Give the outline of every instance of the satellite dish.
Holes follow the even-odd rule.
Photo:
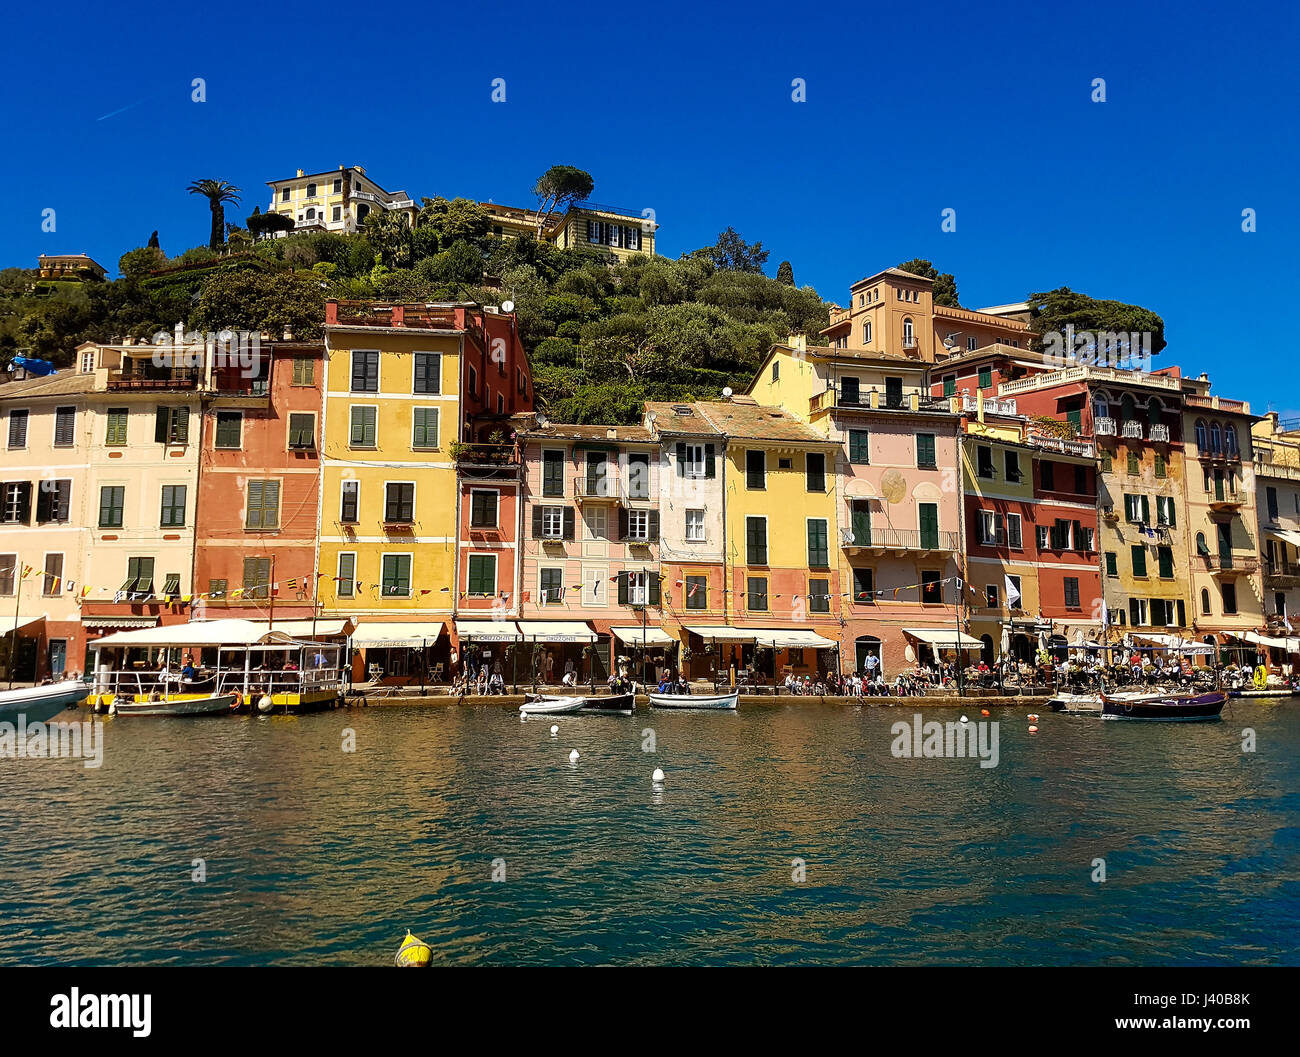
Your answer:
[[[732,387],[728,386],[723,388],[722,392],[722,396],[726,399],[731,399],[733,393]]]
[[[538,427],[544,429],[548,427],[549,421],[547,417],[544,413],[538,412],[536,416],[536,422]]]
[[[511,313],[514,309],[514,302],[511,300],[507,300],[502,303],[502,310],[506,313]]]

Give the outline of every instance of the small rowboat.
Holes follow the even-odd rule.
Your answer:
[[[666,694],[650,693],[649,698],[651,707],[681,709],[737,710],[738,692],[733,691],[726,694],[709,694],[705,695],[687,694]]]
[[[1122,699],[1102,695],[1102,710],[1104,719],[1172,721],[1205,721],[1218,719],[1228,697],[1222,690],[1208,693],[1192,695],[1182,694],[1168,694],[1153,698],[1135,699]]]
[[[520,707],[521,714],[556,714],[578,712],[583,706],[586,699],[577,696],[569,697],[558,697],[540,696],[534,700],[527,700]]]
[[[0,722],[16,722],[21,715],[28,724],[44,722],[66,709],[77,705],[87,697],[91,689],[89,685],[77,680],[66,680],[58,683],[0,692]]]
[[[183,717],[222,714],[229,713],[235,700],[235,694],[226,694],[207,698],[159,700],[129,701],[115,702],[111,710],[118,716],[166,716]]]
[[[635,709],[635,699],[632,691],[627,693],[584,697],[579,712],[586,713],[619,714],[633,714]],[[539,702],[562,700],[568,700],[555,695],[535,694],[527,694],[524,701],[529,705]]]

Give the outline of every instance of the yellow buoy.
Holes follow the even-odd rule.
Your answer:
[[[427,967],[430,962],[432,952],[430,947],[411,933],[409,928],[395,958],[395,964],[399,967]]]

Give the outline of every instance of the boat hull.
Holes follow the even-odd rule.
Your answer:
[[[159,716],[186,717],[227,714],[231,711],[235,698],[233,694],[228,694],[205,698],[165,701],[138,701],[117,703],[114,707],[117,716]]]
[[[1103,718],[1113,719],[1157,721],[1208,721],[1218,719],[1227,698],[1226,692],[1216,691],[1197,695],[1171,695],[1138,700],[1127,700],[1104,697],[1102,704]]]
[[[519,707],[522,714],[531,715],[565,714],[579,711],[583,705],[584,699],[580,697],[558,697],[554,698],[541,698],[531,701],[527,701]]]
[[[90,685],[78,681],[68,680],[60,683],[15,690],[0,692],[0,722],[16,722],[21,715],[28,724],[42,722],[69,708],[79,704],[90,694]]]
[[[738,693],[733,693],[718,695],[674,695],[651,693],[649,697],[651,707],[661,708],[684,709],[737,710]]]

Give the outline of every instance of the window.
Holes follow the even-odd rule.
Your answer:
[[[1009,590],[1007,598],[1008,607],[1014,609],[1023,609],[1023,596],[1021,586],[1021,577],[1018,575],[1008,575],[1006,577],[1010,584],[1011,590]]]
[[[612,474],[608,453],[601,451],[586,451],[585,456],[585,494],[593,496],[608,496],[613,494],[614,475]]]
[[[714,444],[696,444],[678,443],[676,451],[677,458],[678,476],[701,478],[713,478],[716,474]]]
[[[779,369],[780,365],[779,361],[774,361],[772,365],[771,381],[775,383],[775,382],[779,381],[780,375]]]
[[[648,542],[657,538],[657,511],[639,510],[625,510],[620,512],[621,530],[624,539],[636,542]]]
[[[1207,589],[1202,589],[1200,595],[1202,615],[1208,616],[1212,615],[1211,610],[1210,596]]]
[[[1022,528],[1022,515],[1009,512],[1006,516],[1007,545],[1012,549],[1019,550],[1023,549]]]
[[[1129,603],[1129,621],[1132,626],[1147,626],[1147,603],[1145,599],[1135,598],[1130,598]]]
[[[466,388],[468,396],[477,396],[477,371],[473,366],[469,366],[467,374],[467,383]]]
[[[45,554],[43,579],[42,584],[42,595],[48,597],[58,595],[61,587],[64,557],[62,553]]]
[[[650,495],[650,457],[648,453],[630,453],[628,457],[628,496],[632,499],[647,499]]]
[[[851,501],[851,519],[850,523],[852,545],[862,547],[871,545],[870,505],[868,500],[855,499]]]
[[[1212,422],[1210,428],[1210,447],[1212,452],[1216,454],[1220,453],[1222,449],[1222,441],[1220,425],[1216,422]]]
[[[1235,425],[1227,424],[1224,430],[1224,452],[1230,455],[1234,455],[1238,453],[1238,438]]]
[[[1157,525],[1173,528],[1176,526],[1175,501],[1174,497],[1156,496]]]
[[[808,583],[808,594],[809,612],[818,613],[830,613],[830,583],[829,579],[810,579]]]
[[[356,557],[355,552],[339,552],[337,562],[337,575],[335,579],[335,589],[336,597],[345,598],[355,597]]]
[[[542,454],[542,495],[546,497],[562,497],[564,493],[563,474],[564,452],[560,450],[544,450]]]
[[[434,407],[414,407],[412,411],[412,448],[417,449],[436,449],[439,445],[439,409]]]
[[[1040,481],[1041,489],[1045,491],[1055,491],[1055,464],[1050,461],[1044,460],[1040,462]]]
[[[1209,451],[1207,424],[1204,420],[1197,420],[1194,427],[1195,440],[1198,451],[1203,453]]]
[[[8,423],[8,449],[20,449],[26,447],[28,419],[30,413],[26,410],[15,409],[10,412]]]
[[[186,407],[173,407],[159,406],[156,411],[155,432],[155,442],[167,445],[184,445],[188,443],[188,429],[190,408]]]
[[[1040,525],[1036,527],[1036,541],[1038,550],[1043,551],[1049,549],[1049,530],[1047,526]]]
[[[359,502],[360,482],[356,480],[344,480],[341,485],[340,521],[346,524],[356,524],[359,519]]]
[[[412,556],[408,554],[383,554],[381,564],[381,595],[385,598],[411,597],[411,578]],[[470,558],[470,566],[473,570],[474,557]]]
[[[872,325],[870,321],[865,321],[862,326],[862,342],[864,346],[870,345],[872,338]]]
[[[1022,474],[1019,461],[1019,453],[1014,451],[1008,450],[1004,452],[1004,471],[1007,482],[1019,482],[1022,478]]]
[[[1088,474],[1086,466],[1081,465],[1074,465],[1074,493],[1077,495],[1085,495],[1089,494],[1088,483]]]
[[[498,516],[499,492],[492,490],[472,490],[471,497],[470,524],[472,528],[494,528],[498,526]]]
[[[747,577],[747,608],[751,611],[768,611],[768,594],[767,590],[768,582],[767,577]]]
[[[351,356],[351,375],[350,392],[378,392],[379,388],[378,378],[379,362],[379,351],[352,351]]]
[[[915,340],[913,320],[909,317],[904,319],[903,324],[903,348],[914,348],[916,344]]]
[[[992,450],[989,446],[980,445],[976,449],[977,476],[983,478],[990,479],[994,477]]]
[[[985,603],[988,608],[999,608],[999,590],[997,585],[986,585],[986,592]]]
[[[292,361],[292,369],[291,386],[314,386],[314,360],[309,357],[294,357]]]
[[[921,572],[921,601],[926,604],[942,604],[942,586],[940,572],[932,570],[927,570]]]
[[[1172,548],[1165,546],[1161,546],[1157,548],[1158,567],[1159,577],[1163,579],[1174,579],[1174,566]]]
[[[1277,522],[1279,513],[1277,488],[1270,486],[1266,487],[1266,503],[1269,522]]]
[[[75,429],[76,411],[75,407],[57,407],[55,413],[54,437],[53,443],[55,447],[72,447],[75,442]]]
[[[575,535],[574,514],[572,507],[560,506],[537,506],[532,509],[533,538],[573,540]]]
[[[746,520],[746,559],[748,565],[767,565],[767,522],[764,516],[748,516]]]
[[[315,446],[315,413],[306,412],[289,414],[288,433],[288,446],[290,450],[313,450]]]
[[[1080,598],[1079,579],[1076,577],[1063,577],[1064,591],[1064,598],[1066,609],[1080,609]]]
[[[1223,612],[1226,615],[1235,615],[1237,612],[1237,604],[1235,588],[1235,584],[1229,583],[1224,583],[1221,588]]]
[[[1113,469],[1113,460],[1110,451],[1103,449],[1100,456],[1101,470],[1105,473],[1110,473]]]
[[[893,409],[900,409],[903,405],[903,378],[886,376],[885,380],[886,400],[886,408]]]
[[[165,577],[162,594],[166,598],[172,598],[176,596],[180,593],[180,587],[181,573],[167,573]]]
[[[217,410],[215,418],[215,447],[219,449],[241,449],[242,411]]]
[[[332,193],[337,194],[341,193],[342,189],[342,178],[337,178],[333,180],[332,189]]]
[[[120,590],[130,597],[152,597],[153,593],[154,557],[130,557],[128,561],[127,578]]]
[[[1131,548],[1132,572],[1135,577],[1147,577],[1146,552],[1146,548],[1142,545],[1133,545]]]
[[[414,520],[414,504],[415,484],[410,482],[385,482],[385,493],[384,522],[391,524],[411,524]]]
[[[542,568],[540,572],[539,582],[540,594],[540,600],[542,604],[561,604],[564,598],[563,570],[556,568]]]
[[[160,523],[161,527],[184,527],[186,514],[187,486],[183,485],[162,485]]]
[[[805,457],[806,477],[806,490],[811,493],[824,493],[826,489],[825,462],[825,453],[807,453]]]
[[[942,395],[945,397],[951,397],[956,395],[957,382],[956,375],[946,375],[942,381],[943,386]]]
[[[103,486],[101,490],[98,523],[99,528],[123,528],[124,486]]]
[[[917,460],[917,468],[937,469],[935,446],[935,434],[919,433],[916,438]]]
[[[1071,524],[1068,520],[1056,519],[1050,527],[1050,549],[1059,551],[1069,549]]]
[[[921,549],[933,550],[938,549],[939,542],[938,525],[938,505],[933,503],[919,503],[918,508],[919,533]]]
[[[685,513],[685,539],[689,542],[705,542],[705,534],[704,509],[688,509]]]
[[[375,448],[377,441],[376,426],[377,408],[370,405],[353,405],[350,409],[350,427],[349,446],[355,448]]]
[[[746,488],[751,489],[765,489],[765,452],[761,450],[746,450]]]
[[[993,511],[983,509],[980,513],[980,544],[987,546],[996,546],[1005,543],[1005,538],[1001,515]]]
[[[228,591],[228,581],[223,578],[219,579],[209,579],[208,584],[208,594],[211,599],[226,599]]]
[[[860,404],[860,380],[855,376],[841,378],[840,391],[840,401],[841,405],[856,406]]]
[[[47,480],[41,480],[37,496],[36,509],[36,523],[65,523],[70,520],[71,494],[72,483],[70,479]]]
[[[417,352],[414,356],[414,369],[413,392],[417,394],[441,394],[441,353]]]
[[[1167,474],[1165,456],[1157,451],[1154,455],[1154,476],[1158,479],[1166,478]]]
[[[1112,551],[1108,551],[1105,555],[1106,572],[1107,576],[1112,577],[1118,576],[1117,563],[1117,552]]]
[[[317,191],[317,185],[314,183],[307,183],[305,191],[305,198],[310,199],[316,197]]]
[[[658,578],[645,570],[619,573],[619,604],[636,606],[657,605],[659,601]]]
[[[982,390],[989,390],[992,386],[992,371],[991,366],[984,366],[979,368],[978,373],[978,388]],[[968,349],[972,351],[977,348],[977,339],[973,337],[968,339]]]
[[[684,578],[685,608],[689,610],[704,610],[708,608],[707,601],[707,586],[708,580],[707,576],[688,576]]]
[[[865,465],[869,463],[869,431],[858,429],[849,429],[848,434],[849,463]]]
[[[106,446],[124,446],[127,442],[127,433],[129,408],[109,408],[106,412],[106,433],[105,442]]]
[[[291,189],[286,187],[282,189],[281,194],[281,201],[286,202],[290,201]]]
[[[874,577],[872,569],[854,567],[853,572],[853,599],[856,604],[874,602]]]
[[[1142,524],[1150,524],[1150,506],[1148,497],[1125,493],[1124,497],[1125,503],[1125,518],[1129,523]]]
[[[807,540],[808,562],[810,568],[829,568],[828,520],[812,518],[807,520]]]
[[[13,553],[0,554],[0,595],[8,596],[13,595],[18,577],[18,555]]]
[[[279,510],[280,482],[276,480],[249,480],[247,487],[247,500],[246,529],[255,530],[269,530],[279,528]]]

